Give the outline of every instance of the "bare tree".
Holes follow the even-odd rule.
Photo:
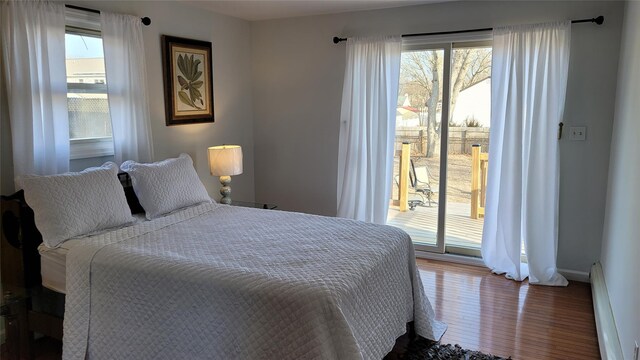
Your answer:
[[[441,89],[441,77],[440,68],[442,68],[442,55],[435,51],[429,51],[425,52],[410,52],[403,55],[403,61],[401,69],[401,77],[402,93],[409,94],[418,111],[420,126],[427,128],[427,148],[426,155],[429,157],[436,155],[436,144],[439,138],[439,121],[437,121],[437,111]]]
[[[416,51],[403,54],[401,73],[401,93],[408,93],[413,101],[413,106],[417,108],[420,124],[427,128],[427,147],[426,156],[431,157],[439,154],[439,144],[441,123],[437,118],[437,113],[441,105],[442,83],[443,51],[434,50],[432,51]],[[455,109],[458,96],[460,92],[490,77],[491,57],[491,48],[463,48],[454,50],[451,69],[450,117]]]

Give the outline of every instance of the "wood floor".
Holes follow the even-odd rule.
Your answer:
[[[491,273],[484,268],[427,260],[417,259],[423,283],[436,314],[436,318],[447,323],[449,327],[442,340],[443,343],[459,344],[463,347],[514,359],[600,359],[589,283],[572,282],[565,288],[530,285],[526,282],[519,283]]]
[[[573,282],[566,288],[531,286],[526,282],[518,283],[493,274],[483,268],[429,260],[417,259],[424,286],[438,319],[448,324],[448,329],[443,338],[442,343],[459,344],[463,347],[505,357],[511,356],[514,360],[525,359],[541,360],[546,359],[600,359],[599,355],[590,288],[588,284]],[[41,341],[36,353],[36,359],[60,359],[60,343],[54,341]]]

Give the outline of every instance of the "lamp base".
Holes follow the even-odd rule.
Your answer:
[[[222,196],[221,200],[220,198],[220,203],[225,204],[231,204],[231,198],[230,196],[231,192],[231,188],[229,185],[231,181],[231,177],[229,176],[220,176],[220,184],[221,182],[222,186],[220,189],[220,193]]]

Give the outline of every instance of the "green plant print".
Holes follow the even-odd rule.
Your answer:
[[[194,55],[180,54],[177,59],[177,63],[179,71],[182,75],[177,76],[180,87],[178,94],[180,101],[185,104],[199,110],[203,109],[204,104],[201,91],[199,89],[203,86],[204,82],[200,79],[204,73],[198,69],[201,63],[201,61],[197,59],[194,60]]]

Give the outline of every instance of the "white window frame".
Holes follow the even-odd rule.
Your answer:
[[[429,50],[444,50],[443,77],[443,88],[450,89],[442,93],[442,119],[449,119],[450,93],[451,59],[453,50],[458,48],[484,46],[492,43],[492,33],[488,31],[462,34],[447,34],[443,35],[403,38],[402,52]],[[466,256],[481,257],[481,252],[477,249],[449,245],[445,243],[446,209],[447,172],[448,160],[449,122],[442,120],[441,130],[440,169],[445,169],[445,176],[439,175],[440,179],[438,193],[438,221],[436,241],[435,245],[420,243],[413,243],[416,251],[430,252],[442,254],[447,253]]]
[[[96,137],[92,138],[84,138],[70,139],[70,159],[74,160],[79,159],[101,157],[114,155],[114,150],[113,137]],[[66,26],[65,33],[85,36],[102,37],[101,32],[101,23],[99,14],[83,11],[81,10],[66,8]],[[83,83],[67,83],[67,93],[71,92],[76,93],[94,93],[107,94],[107,86],[103,83]]]

